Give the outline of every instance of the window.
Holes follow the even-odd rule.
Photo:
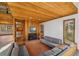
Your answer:
[[[13,25],[11,24],[0,24],[0,35],[8,35],[13,34]]]

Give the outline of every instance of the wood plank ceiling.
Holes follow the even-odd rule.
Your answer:
[[[77,9],[72,2],[8,2],[8,4],[12,13],[12,15],[16,18],[20,17],[25,18],[29,20],[30,19],[37,21],[42,22],[55,19],[56,18],[57,18],[69,15],[77,13]]]

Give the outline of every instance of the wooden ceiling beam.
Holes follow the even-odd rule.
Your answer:
[[[29,20],[30,17],[34,18],[32,19],[40,22],[42,22],[55,19],[61,17],[71,15],[77,13],[77,8],[72,4],[74,3],[68,2],[15,2],[17,3],[8,2],[8,4],[12,12],[12,15],[16,17],[18,17],[18,16],[27,18]],[[42,20],[37,20],[40,19]]]
[[[20,16],[21,13],[21,16],[27,17],[26,16],[29,16],[29,17],[35,17],[35,20],[37,20],[37,19],[42,19],[43,20],[43,19],[49,19],[50,17],[48,16],[46,17],[46,15],[42,15],[40,14],[40,16],[37,14],[30,11],[27,11],[27,12],[21,12],[21,11],[24,11],[24,9],[15,6],[10,6],[10,8],[13,11],[13,15],[14,15],[14,12]],[[54,18],[53,16],[52,18]],[[20,11],[20,10],[22,10]],[[17,10],[17,11],[16,11]],[[31,12],[31,13],[30,12]],[[19,14],[18,13],[19,13]],[[24,14],[23,14],[24,13]],[[32,14],[31,13],[32,13]],[[23,15],[22,14],[23,14]]]
[[[44,15],[46,17],[46,16],[51,17],[55,15],[52,15],[52,14],[50,15],[49,12],[46,13],[46,12],[44,13],[44,12],[42,12],[42,10],[39,8],[39,10],[38,10],[37,9],[35,10],[35,8],[32,8],[32,7],[35,7],[33,6],[30,8],[30,6],[28,7],[28,6],[20,3],[16,3],[16,4],[14,3],[14,4],[8,3],[12,7],[14,6],[14,7],[21,8],[25,10],[36,14],[41,14],[41,15]],[[37,7],[36,7],[37,8]],[[40,11],[39,11],[40,10]],[[51,15],[52,15],[52,16]]]
[[[52,13],[53,14],[61,16],[63,14],[65,15],[69,13],[67,12],[72,13],[72,12],[77,10],[74,8],[76,7],[72,8],[73,7],[72,4],[73,6],[72,2],[71,4],[67,2],[58,2],[60,3],[56,2],[58,3],[54,2],[53,3],[51,2],[48,3],[48,2],[41,3],[39,2],[36,3],[32,2],[28,2],[35,5],[45,10],[48,9],[48,11]],[[69,9],[73,9],[73,10],[69,10]],[[61,11],[62,13],[60,13]],[[51,5],[51,3],[52,3],[52,4]],[[63,6],[63,4],[64,4],[64,5]],[[70,7],[70,5],[71,5],[71,6]],[[43,7],[42,8],[42,6],[43,6]],[[45,6],[45,7],[44,8],[44,6]],[[52,10],[53,10],[53,11],[52,12]]]

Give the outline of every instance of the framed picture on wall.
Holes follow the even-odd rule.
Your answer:
[[[63,25],[64,23],[64,28],[63,26],[64,29],[64,33],[63,31],[64,35],[64,40],[65,44],[67,42],[75,42],[75,19],[70,19],[68,20],[64,20]]]
[[[36,28],[33,24],[31,27],[30,25],[30,33],[35,33],[36,32]]]

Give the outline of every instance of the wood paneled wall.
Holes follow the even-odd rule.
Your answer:
[[[9,14],[0,14],[0,23],[11,24],[13,24],[13,19],[11,15]]]
[[[9,43],[14,41],[14,35],[4,35],[0,35],[0,47],[2,45],[3,46]],[[0,14],[0,24],[13,24],[13,19],[11,15],[9,14]],[[14,30],[13,33],[14,34]]]
[[[25,38],[27,42],[28,40],[28,34],[30,29],[31,23],[35,25],[36,29],[37,36],[38,36],[39,38],[41,29],[40,26],[40,22],[38,21],[34,21],[34,20],[30,22],[30,20],[23,19],[25,20]],[[12,18],[12,16],[7,14],[0,14],[0,23],[9,24],[13,24],[14,26],[13,25],[13,30],[14,32],[13,31],[14,37],[14,41],[15,39],[15,18]],[[22,21],[22,18],[21,19]]]
[[[38,37],[40,34],[40,23],[37,21],[31,21],[30,23],[30,20],[26,20],[25,23],[25,29],[26,41],[28,41],[28,34],[30,29],[31,23],[36,27],[36,32]]]

